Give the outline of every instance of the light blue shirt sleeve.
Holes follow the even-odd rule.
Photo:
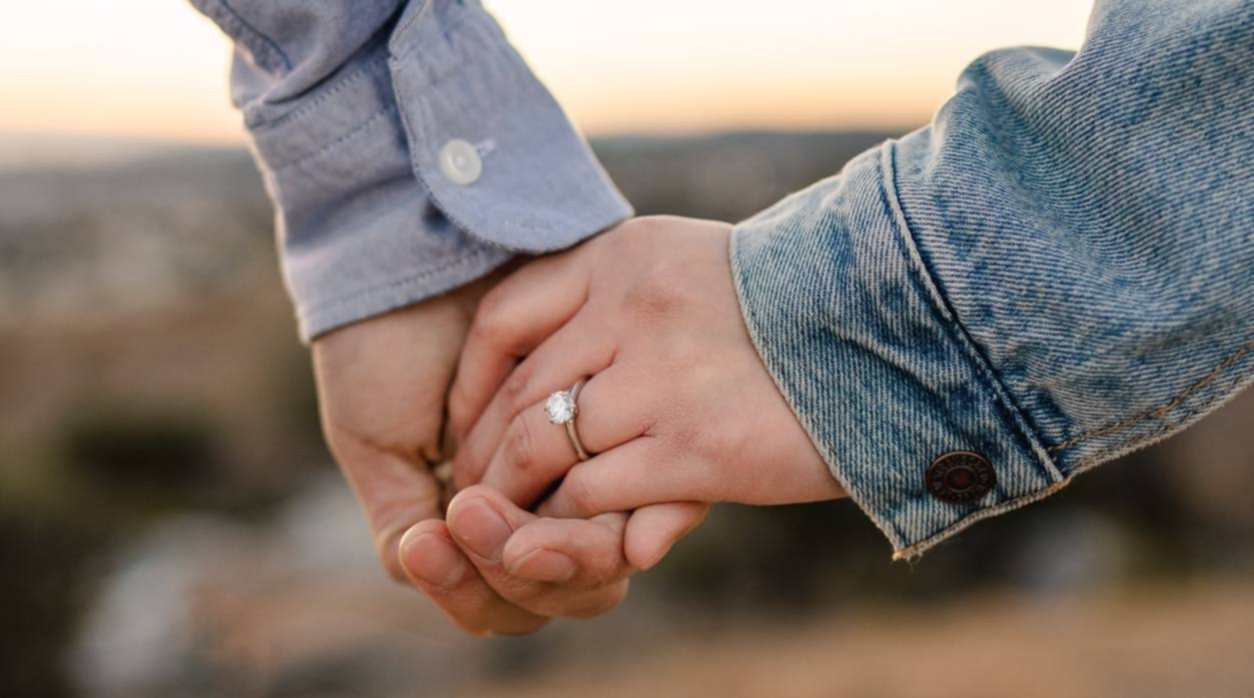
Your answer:
[[[255,156],[275,206],[279,248],[285,282],[295,304],[302,338],[307,340],[349,323],[432,297],[484,275],[518,253],[541,253],[565,248],[630,216],[632,211],[582,138],[477,0],[445,0],[191,0],[236,42],[232,74],[232,98],[242,111]]]
[[[1254,381],[1254,3],[1223,0],[1102,0],[1095,8],[1079,53],[1033,48],[998,50],[971,63],[930,126],[861,155],[840,172],[736,227],[732,245],[734,275],[748,327],[765,363],[835,476],[888,537],[900,558],[914,556],[972,523],[1046,497],[1088,469],[1178,432]]]

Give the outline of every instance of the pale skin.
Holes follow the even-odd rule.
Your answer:
[[[363,506],[382,565],[394,580],[412,585],[430,597],[458,626],[471,633],[523,634],[535,631],[556,616],[587,617],[610,611],[625,597],[628,575],[635,570],[624,555],[623,536],[630,520],[648,545],[666,547],[701,521],[705,508],[684,505],[646,509],[633,515],[611,514],[582,521],[542,520],[491,491],[468,492],[450,505],[450,525],[440,519],[439,488],[428,464],[440,461],[446,396],[477,302],[495,279],[488,279],[434,300],[354,324],[319,338],[313,345],[313,359],[325,436],[333,453]],[[503,537],[483,524],[484,510],[499,513],[507,526]]]
[[[632,220],[569,252],[536,261],[512,274],[487,294],[474,323],[494,329],[470,334],[450,397],[450,421],[462,444],[455,461],[458,484],[480,483],[527,507],[555,486],[537,510],[542,516],[584,518],[667,502],[781,504],[838,498],[845,496],[764,367],[745,327],[733,286],[728,249],[730,225],[670,216]],[[578,431],[592,458],[579,464],[564,431],[546,422],[542,401],[550,390],[589,376],[579,398]]]
[[[726,224],[675,218],[633,220],[573,250],[529,263],[485,293],[490,281],[331,333],[314,343],[314,360],[327,441],[364,506],[385,570],[426,593],[459,626],[472,633],[526,634],[555,617],[590,617],[607,612],[623,601],[631,573],[654,565],[720,501],[768,504],[821,500],[844,496],[768,375],[744,327],[731,283]],[[593,458],[580,464],[562,428],[548,423],[541,408],[545,396],[587,375],[577,426]],[[446,396],[450,431],[459,445],[454,463],[459,493],[449,505],[447,522],[439,518],[438,488],[427,464],[440,460]]]

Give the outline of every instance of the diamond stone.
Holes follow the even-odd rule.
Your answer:
[[[545,403],[545,409],[548,420],[554,424],[563,424],[571,420],[575,416],[576,406],[574,401],[568,391],[559,391],[550,395]]]

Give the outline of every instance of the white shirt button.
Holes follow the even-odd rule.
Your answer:
[[[480,176],[482,172],[482,161],[475,147],[469,142],[459,139],[455,139],[446,143],[442,148],[439,154],[439,167],[445,177],[456,184],[464,186],[474,183]]]

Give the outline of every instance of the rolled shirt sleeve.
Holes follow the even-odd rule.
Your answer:
[[[630,216],[632,210],[554,99],[532,73],[479,2],[446,0],[305,3],[192,0],[235,40],[237,51],[232,74],[233,98],[243,111],[253,150],[273,203],[284,278],[296,308],[302,338],[308,340],[337,327],[441,294],[487,273],[518,253],[541,253],[565,248]]]
[[[1254,185],[1254,7],[1247,3],[1110,0],[1097,3],[1084,47],[1077,53],[1030,48],[995,51],[973,62],[930,126],[866,152],[836,174],[736,227],[732,242],[733,273],[748,328],[768,369],[838,480],[890,540],[898,557],[915,556],[972,523],[1045,497],[1084,471],[1186,428],[1254,380]]]

